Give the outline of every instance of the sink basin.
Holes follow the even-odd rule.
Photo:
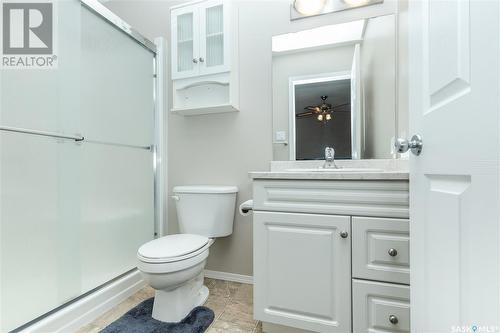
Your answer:
[[[381,172],[385,171],[381,169],[369,168],[340,168],[336,169],[332,168],[294,168],[292,169],[288,169],[285,171],[292,172],[313,172],[334,173],[354,173],[375,172]]]

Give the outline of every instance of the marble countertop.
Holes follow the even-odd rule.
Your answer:
[[[289,171],[291,172],[283,171],[265,171],[263,172],[250,172],[249,174],[252,179],[294,179],[325,180],[379,180],[383,179],[388,180],[408,180],[409,176],[408,172],[385,171],[381,172],[349,172],[345,173],[339,172],[315,172]]]
[[[408,164],[408,160],[393,160],[355,160],[335,161],[341,170],[342,168],[369,169],[377,169],[368,171],[359,170],[344,172],[340,170],[328,171],[313,171],[307,169],[315,169],[319,168],[323,165],[323,161],[271,161],[270,171],[258,171],[249,173],[250,178],[255,179],[287,179],[310,180],[409,180]]]

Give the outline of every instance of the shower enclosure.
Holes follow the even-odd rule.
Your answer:
[[[57,24],[54,33],[58,64],[53,69],[2,69],[0,83],[0,285],[0,332],[12,331],[134,269],[137,248],[155,237],[155,174],[157,159],[155,142],[156,46],[142,37],[97,2],[90,0],[54,0],[54,14]]]

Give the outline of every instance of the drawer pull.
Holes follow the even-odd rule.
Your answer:
[[[342,231],[341,233],[340,231],[340,236],[343,238],[347,238],[348,236],[348,232],[346,231]]]
[[[388,254],[393,257],[397,256],[398,253],[396,249],[392,248],[391,247],[388,251]]]
[[[398,324],[399,320],[398,319],[395,315],[390,315],[389,318],[390,323],[395,325]]]

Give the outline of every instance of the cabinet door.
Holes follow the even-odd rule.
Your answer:
[[[350,217],[342,216],[307,214],[298,214],[255,211],[254,216],[254,312],[256,319],[282,325],[319,332],[349,332],[351,328],[351,264]],[[347,232],[347,236],[343,238],[341,232]]]
[[[172,50],[172,78],[175,79],[190,77],[199,75],[199,13],[197,5],[193,5],[172,10],[171,15],[171,28]]]
[[[228,33],[229,11],[229,3],[221,0],[210,0],[200,4],[200,55],[199,62],[201,75],[224,72],[229,70],[229,38]]]

